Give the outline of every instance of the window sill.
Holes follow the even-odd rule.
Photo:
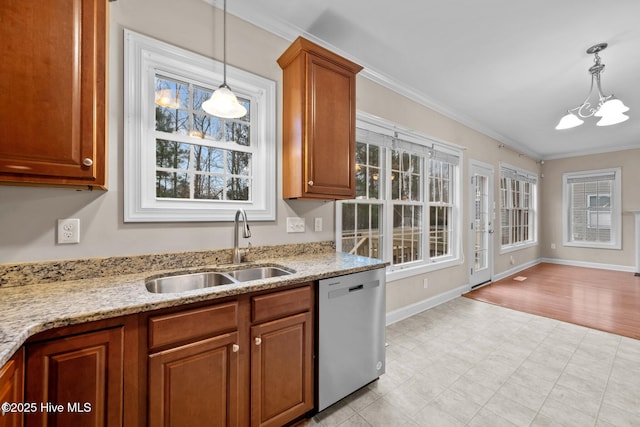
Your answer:
[[[568,247],[586,248],[597,249],[621,250],[621,244],[617,243],[602,243],[580,242],[563,242],[563,246]]]
[[[499,254],[504,254],[514,252],[519,250],[537,246],[539,242],[535,241],[533,242],[532,242],[521,244],[502,247],[499,249]]]
[[[414,266],[405,268],[399,268],[392,270],[393,267],[387,267],[386,277],[386,281],[390,282],[407,278],[446,268],[462,265],[462,260],[459,258],[454,258],[444,261],[440,261],[428,264],[422,264],[418,266]]]

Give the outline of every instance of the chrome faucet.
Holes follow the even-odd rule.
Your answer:
[[[248,250],[240,250],[239,247],[239,236],[238,238],[240,216],[242,216],[243,224],[243,237],[247,238],[251,237],[250,229],[247,221],[247,217],[246,212],[242,209],[238,209],[235,215],[234,226],[234,245],[232,257],[232,264],[238,264],[242,262],[242,258],[247,254]]]

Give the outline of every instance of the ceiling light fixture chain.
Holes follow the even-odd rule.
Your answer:
[[[599,52],[607,48],[608,43],[600,43],[589,48],[586,52],[594,55],[594,65],[589,68],[591,76],[591,85],[587,96],[580,106],[568,110],[568,114],[563,117],[555,128],[559,130],[572,128],[581,125],[583,122],[582,118],[588,118],[594,116],[600,118],[596,126],[608,126],[626,121],[629,117],[623,114],[630,109],[613,95],[606,95],[602,92],[601,81],[601,73],[605,70],[605,65],[601,63]],[[597,89],[597,94],[598,98],[594,105],[590,101],[594,95],[594,82]]]

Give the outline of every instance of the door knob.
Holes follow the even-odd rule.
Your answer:
[[[232,351],[234,352],[238,352],[239,350],[239,345],[237,344],[233,344],[232,347]]]
[[[261,344],[262,341],[260,337],[255,337],[255,344],[257,345],[261,345]]]
[[[93,165],[93,160],[90,158],[85,158],[84,160],[83,158],[82,164],[87,167],[89,167]]]

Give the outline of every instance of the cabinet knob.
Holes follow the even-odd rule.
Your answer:
[[[234,353],[239,351],[239,345],[237,344],[233,344],[232,346],[232,350]]]
[[[261,345],[261,344],[262,341],[260,337],[255,337],[255,344],[257,345]]]
[[[309,186],[313,186],[314,184],[315,183],[311,180],[307,182],[309,183],[308,184]]]
[[[83,165],[89,167],[93,165],[93,160],[89,158],[84,158],[82,162]]]

